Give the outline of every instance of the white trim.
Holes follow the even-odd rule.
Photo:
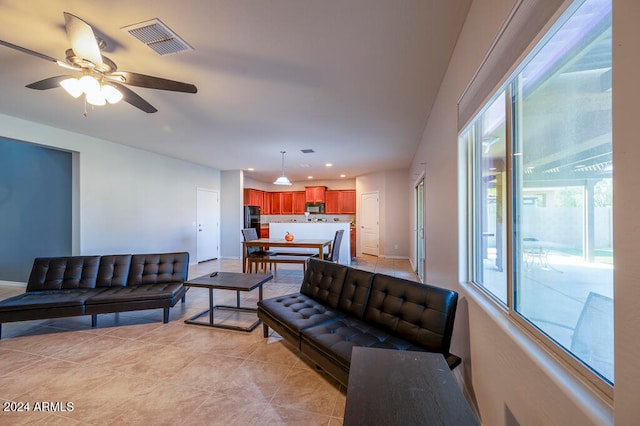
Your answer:
[[[461,132],[481,110],[491,96],[495,94],[522,61],[525,56],[529,54],[560,16],[569,6],[582,3],[582,0],[517,0],[497,34],[492,44],[466,87],[458,100],[458,131]]]

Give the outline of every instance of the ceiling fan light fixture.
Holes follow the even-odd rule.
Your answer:
[[[86,101],[90,104],[96,106],[102,106],[106,104],[106,100],[102,93],[99,90],[98,92],[89,94],[86,94]]]
[[[284,155],[287,151],[281,151],[282,157],[282,172],[281,176],[276,179],[273,183],[273,184],[278,185],[284,185],[288,186],[293,185],[285,175],[284,170]]]
[[[102,94],[106,101],[112,104],[117,103],[123,99],[123,94],[113,86],[108,84],[103,84],[102,89]]]
[[[92,97],[96,96],[100,93],[101,87],[100,89],[100,84],[94,77],[89,75],[85,75],[79,79],[80,85],[84,93],[88,96],[92,96]]]
[[[84,93],[80,83],[78,79],[74,78],[69,78],[60,82],[60,86],[68,93],[73,97],[77,98]]]

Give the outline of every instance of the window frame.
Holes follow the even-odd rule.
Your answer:
[[[514,251],[518,249],[514,240],[516,222],[514,217],[515,203],[518,199],[515,186],[517,169],[514,165],[514,145],[515,131],[514,124],[516,103],[513,94],[518,75],[536,54],[546,45],[548,41],[567,20],[562,17],[568,17],[583,4],[585,0],[575,0],[560,15],[555,17],[551,26],[543,30],[544,34],[529,52],[525,52],[513,70],[506,75],[502,84],[492,91],[479,110],[458,133],[458,139],[466,168],[465,173],[460,178],[465,179],[466,201],[466,271],[467,276],[465,281],[502,312],[508,320],[518,325],[534,341],[538,343],[556,358],[568,371],[578,375],[594,390],[612,402],[614,386],[586,365],[570,352],[539,329],[528,319],[515,309],[514,285],[516,270],[522,268],[522,261]],[[505,95],[506,179],[506,216],[505,220],[506,244],[506,280],[507,302],[505,303],[482,284],[476,281],[481,263],[478,259],[482,252],[478,248],[478,225],[476,217],[480,203],[479,176],[482,169],[478,149],[479,128],[477,124],[487,109],[503,91]]]

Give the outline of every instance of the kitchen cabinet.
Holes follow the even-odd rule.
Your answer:
[[[293,202],[293,192],[281,192],[281,214],[292,214],[294,213]]]
[[[270,195],[271,201],[271,205],[270,214],[294,214],[293,205],[293,192],[271,192]]]
[[[267,192],[250,188],[244,188],[244,205],[259,206],[260,208],[261,214],[271,214],[271,197],[269,192]]]
[[[325,214],[341,214],[341,196],[340,191],[328,190],[325,196],[326,201],[325,204]]]
[[[263,197],[263,205],[261,210],[261,214],[268,215],[272,213],[271,210],[271,204],[272,200],[271,195],[269,192],[264,192]]]
[[[356,214],[356,190],[343,190],[342,193],[342,214]]]
[[[326,186],[317,186],[315,187],[306,187],[305,190],[306,198],[306,202],[310,202],[317,203],[315,202],[323,203],[325,202]]]
[[[305,191],[284,191],[274,192],[262,191],[250,188],[244,188],[244,205],[257,205],[261,207],[261,214],[304,214],[307,202],[321,202],[325,203],[325,214],[355,214],[355,207],[356,201],[355,190],[328,190],[323,186],[321,187],[307,187]],[[312,199],[317,201],[308,201]]]
[[[262,191],[250,188],[244,188],[244,205],[260,206],[262,209],[263,205],[264,191]]]
[[[356,206],[356,197],[355,190],[326,190],[326,197],[325,210],[326,214],[355,214]]]
[[[269,195],[270,201],[271,199],[270,212],[272,214],[282,214],[281,199],[281,193],[279,192],[270,192]]]
[[[306,192],[304,191],[295,191],[297,192],[293,192],[293,213],[296,214],[304,214],[306,205]]]
[[[260,228],[260,238],[269,238],[269,227],[264,227],[264,226]]]

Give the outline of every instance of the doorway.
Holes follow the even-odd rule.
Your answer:
[[[363,193],[361,196],[361,231],[362,253],[378,256],[379,254],[379,195],[377,191],[373,192]]]
[[[415,258],[416,272],[421,282],[424,282],[425,249],[424,211],[424,178],[420,180],[415,189],[416,191],[415,197],[416,201],[416,256]]]
[[[197,213],[196,262],[202,262],[219,258],[219,241],[220,237],[219,222],[220,209],[219,202],[219,196],[217,191],[201,188],[197,188]]]

